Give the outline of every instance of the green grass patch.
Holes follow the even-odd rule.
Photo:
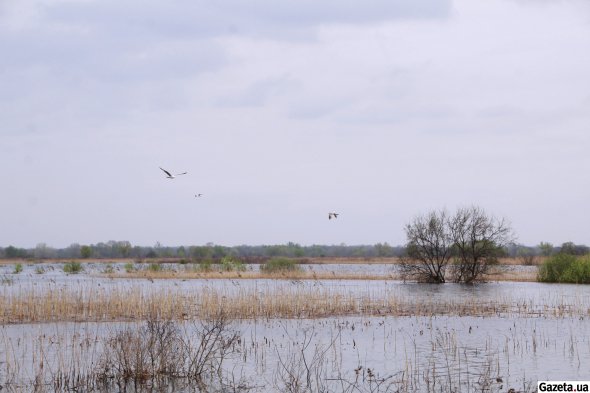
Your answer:
[[[19,263],[15,264],[15,265],[13,273],[16,274],[17,274],[21,273],[23,269],[23,265],[20,263]]]
[[[284,271],[295,271],[300,270],[299,264],[294,260],[287,258],[277,257],[279,258],[273,258],[269,260],[260,267],[260,271],[267,273],[272,273]]]
[[[72,262],[65,263],[63,267],[63,271],[66,273],[71,274],[76,274],[82,271],[82,266],[80,262],[74,261],[70,261]]]
[[[213,264],[211,260],[201,260],[196,266],[196,270],[204,272],[209,272],[213,270]]]
[[[222,258],[220,266],[220,270],[225,271],[242,271],[246,270],[246,268],[244,264],[239,260],[236,258],[227,256]]]
[[[582,257],[561,253],[551,257],[544,262],[539,269],[538,277],[538,281],[543,282],[567,283],[590,284],[590,255],[582,256]]]
[[[136,270],[133,264],[129,262],[124,265],[125,272],[126,271],[128,273],[134,272]]]
[[[162,264],[158,263],[150,263],[148,266],[148,271],[153,272],[161,272],[163,269]]]

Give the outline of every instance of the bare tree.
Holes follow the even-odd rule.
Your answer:
[[[452,256],[452,238],[448,228],[448,218],[445,210],[440,211],[432,211],[424,216],[417,216],[410,223],[406,225],[405,230],[407,238],[406,251],[406,256],[402,258],[401,265],[402,274],[404,278],[414,278],[420,281],[436,283],[445,283],[445,270]]]
[[[514,236],[509,223],[504,219],[498,219],[489,215],[481,208],[473,206],[465,208],[460,208],[449,221],[449,228],[453,244],[453,253],[455,260],[452,269],[453,281],[458,282],[470,283],[482,279],[488,271],[491,264],[497,263],[497,259],[502,253],[504,247],[514,241]]]

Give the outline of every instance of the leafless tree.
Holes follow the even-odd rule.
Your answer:
[[[402,258],[401,267],[403,278],[413,278],[424,282],[445,283],[445,270],[452,256],[452,238],[449,230],[447,213],[444,209],[439,211],[432,211],[425,215],[415,217],[405,228],[407,238],[406,251],[406,256]]]
[[[481,208],[474,206],[459,209],[449,221],[449,229],[453,244],[454,262],[451,269],[454,282],[471,283],[483,279],[492,264],[496,263],[498,258],[502,253],[504,247],[514,241],[514,236],[509,223],[504,219],[498,219],[489,215]]]

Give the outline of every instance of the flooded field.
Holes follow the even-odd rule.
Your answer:
[[[10,391],[65,391],[72,388],[82,391],[121,391],[380,392],[471,392],[534,391],[538,379],[586,380],[590,358],[590,286],[512,282],[492,282],[474,285],[406,283],[394,280],[191,279],[123,279],[103,274],[104,264],[86,265],[80,274],[64,274],[63,266],[46,264],[43,273],[34,270],[39,266],[25,266],[20,274],[13,274],[11,266],[2,266],[1,279],[0,385]],[[309,265],[305,269],[374,269],[376,275],[396,268],[391,265]],[[199,374],[195,367],[206,332],[216,332],[215,340],[206,341],[217,356],[202,362]],[[146,371],[137,375],[137,353],[162,367],[153,375]],[[157,343],[167,336],[167,347],[176,348],[174,357],[165,351],[142,347],[148,343]],[[224,323],[215,324],[221,314]]]

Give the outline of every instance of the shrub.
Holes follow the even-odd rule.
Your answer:
[[[590,257],[577,257],[574,255],[563,253],[559,253],[547,259],[539,269],[538,277],[538,281],[545,282],[572,283],[581,283],[590,284]]]
[[[68,263],[64,263],[63,270],[65,273],[76,274],[82,271],[82,266],[80,262],[74,261],[72,261]]]
[[[212,261],[210,260],[203,260],[199,262],[197,266],[199,271],[208,272],[212,270]]]
[[[115,271],[114,270],[113,266],[110,263],[106,265],[103,272],[105,274],[111,274]]]
[[[17,274],[22,272],[23,268],[22,264],[21,263],[17,263],[15,266],[14,270],[14,274]]]
[[[35,273],[38,274],[42,274],[46,271],[45,270],[42,266],[36,266],[35,269]]]
[[[127,273],[131,273],[131,272],[135,271],[135,268],[133,264],[129,262],[124,265],[124,268]]]
[[[240,271],[244,271],[245,269],[245,265],[239,260],[233,257],[229,257],[227,256],[222,258],[221,263],[221,270],[224,271],[233,271],[235,270]]]
[[[300,270],[299,264],[295,260],[284,258],[278,257],[280,258],[273,258],[267,261],[265,264],[261,265],[260,270],[266,273],[272,273],[284,271],[293,271]]]
[[[159,263],[150,263],[148,266],[148,270],[151,272],[161,272],[163,269],[162,265]]]

